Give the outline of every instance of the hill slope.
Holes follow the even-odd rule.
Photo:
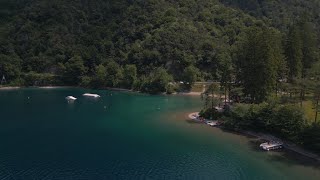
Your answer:
[[[31,73],[48,73],[54,75],[63,76],[73,62],[71,59],[80,61],[78,70],[70,74],[74,76],[81,76],[91,77],[97,75],[97,66],[101,64],[106,67],[111,63],[120,69],[129,64],[136,65],[138,76],[142,78],[153,72],[160,67],[165,69],[176,80],[188,80],[186,68],[201,72],[196,76],[197,80],[206,79],[216,79],[220,77],[221,71],[220,67],[227,61],[232,61],[232,55],[247,29],[253,26],[266,28],[274,27],[284,33],[288,29],[287,25],[293,22],[294,18],[307,11],[311,12],[310,16],[316,28],[319,24],[319,16],[315,11],[320,4],[316,1],[288,1],[285,6],[283,1],[269,1],[273,3],[264,3],[262,1],[194,0],[98,0],[93,1],[87,0],[35,0],[31,1],[19,0],[12,1],[6,0],[1,0],[1,15],[6,14],[0,19],[4,22],[0,28],[0,35],[1,39],[0,52],[1,74],[5,74],[10,81],[17,79],[29,79],[23,76]],[[118,71],[112,74],[119,75]],[[58,83],[71,83],[62,81]],[[81,82],[73,82],[77,85]]]

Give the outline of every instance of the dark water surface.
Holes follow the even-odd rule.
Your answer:
[[[0,179],[121,179],[263,179],[320,179],[320,167],[313,163],[298,158],[287,157],[289,153],[277,152],[263,152],[255,148],[256,144],[249,138],[232,134],[200,124],[195,124],[186,120],[186,113],[198,110],[201,104],[200,97],[170,96],[153,96],[131,93],[125,93],[105,91],[92,91],[94,90],[72,89],[25,89],[5,91],[0,91]],[[82,97],[82,94],[89,91],[103,96],[98,100]],[[68,103],[64,98],[70,94],[79,98],[73,103]]]

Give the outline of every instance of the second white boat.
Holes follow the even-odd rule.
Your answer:
[[[101,96],[97,94],[96,94],[87,93],[83,94],[83,96],[88,97],[98,98],[101,97]]]

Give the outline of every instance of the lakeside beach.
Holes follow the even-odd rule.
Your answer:
[[[12,90],[22,88],[20,87],[0,87],[0,90]]]

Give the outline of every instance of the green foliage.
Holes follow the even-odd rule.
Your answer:
[[[234,78],[233,75],[234,75],[233,73],[234,69],[232,59],[230,55],[230,53],[226,52],[220,52],[217,57],[219,61],[219,72],[218,70],[219,78],[220,82],[223,87],[227,88]]]
[[[308,148],[313,150],[317,152],[320,152],[320,125],[319,123],[315,123],[305,128],[302,134],[303,145]]]
[[[105,87],[120,87],[139,90],[146,84],[150,84],[150,76],[157,68],[163,68],[172,77],[175,82],[184,81],[189,82],[189,87],[196,80],[211,80],[220,82],[226,93],[234,88],[244,88],[245,95],[251,96],[257,102],[264,101],[275,90],[281,79],[288,79],[288,72],[292,78],[307,74],[309,69],[319,58],[318,39],[320,23],[318,14],[319,4],[314,0],[308,1],[296,0],[292,1],[228,0],[215,0],[161,1],[148,0],[144,1],[110,0],[106,1],[100,0],[74,0],[70,1],[52,0],[32,1],[22,0],[0,1],[0,75],[4,74],[10,83],[24,81],[22,75],[30,72],[53,74],[61,78],[62,83],[68,85],[77,85],[82,84],[82,77],[90,77],[90,83],[85,86],[98,88]],[[284,61],[283,53],[281,52],[285,49],[288,63]],[[177,87],[166,87],[171,92]],[[106,75],[100,65],[105,66]],[[287,41],[282,40],[285,33]],[[280,42],[286,42],[284,48]]]
[[[37,1],[13,0],[2,4],[0,9],[2,24],[0,24],[0,55],[10,56],[15,53],[22,62],[19,71],[26,73],[31,71],[39,73],[50,73],[64,76],[63,80],[65,84],[75,85],[80,83],[81,76],[95,76],[96,67],[102,64],[107,68],[107,64],[114,61],[122,68],[129,64],[137,66],[137,77],[147,76],[158,67],[165,67],[166,71],[173,76],[175,81],[180,81],[184,79],[194,81],[194,71],[199,69],[208,77],[216,77],[218,59],[216,52],[218,48],[223,49],[235,43],[241,36],[241,32],[245,30],[248,25],[254,25],[258,20],[241,12],[225,6],[217,1],[199,1],[191,0],[186,3],[181,1],[132,1],[120,0],[70,1],[50,0]],[[132,82],[120,82],[120,80],[111,81],[116,74],[111,73],[112,77],[107,80],[107,86],[122,86],[130,88]],[[80,58],[82,62],[76,66],[80,67],[82,63],[85,68],[76,69],[79,72],[70,72],[69,68],[73,62],[68,62],[75,57]],[[58,63],[66,67],[64,71]],[[17,78],[15,74],[13,78]]]
[[[82,76],[85,75],[86,71],[86,67],[84,66],[82,58],[79,56],[74,56],[65,63],[63,78],[64,78],[63,80],[67,83],[71,85],[78,85],[80,82]]]
[[[119,64],[113,61],[112,61],[106,64],[106,85],[109,87],[119,87],[121,80],[122,82],[123,76],[123,70],[119,65]]]
[[[189,88],[190,89],[193,83],[197,81],[199,74],[199,69],[198,69],[193,66],[188,66],[188,67],[184,69],[184,73],[183,78],[184,81],[188,83],[187,84]]]
[[[214,109],[214,107],[220,104],[220,99],[217,98],[220,93],[220,89],[218,84],[214,83],[213,83],[211,84],[210,84],[202,95],[202,100],[204,100],[204,109]]]
[[[178,91],[179,88],[177,84],[174,84],[170,82],[167,87],[166,89],[166,93],[168,94],[172,94]]]
[[[302,49],[303,57],[302,61],[303,63],[303,69],[304,69],[303,73],[304,77],[307,73],[306,70],[312,67],[313,64],[318,61],[319,57],[319,53],[317,43],[317,37],[314,25],[312,23],[305,21],[300,25],[301,27],[301,33],[303,45]]]
[[[229,6],[239,8],[249,14],[257,18],[262,19],[266,21],[272,25],[272,26],[282,30],[288,29],[286,28],[291,25],[292,21],[299,19],[301,17],[307,17],[313,20],[311,21],[316,23],[318,30],[319,28],[319,18],[318,14],[320,7],[319,0],[310,0],[306,1],[300,0],[280,1],[272,0],[264,0],[266,1],[260,0],[221,0],[219,1]]]
[[[264,103],[262,104],[252,104],[254,105],[239,104],[232,108],[231,112],[226,115],[225,120],[225,125],[227,128],[238,129],[245,129],[257,131],[262,131],[276,134],[285,138],[296,141],[300,141],[299,137],[305,125],[305,121],[303,112],[297,106],[289,105],[281,105]]]
[[[257,103],[260,103],[266,100],[276,86],[276,82],[278,75],[279,65],[283,60],[284,56],[279,48],[281,48],[280,36],[278,32],[274,30],[268,30],[257,28],[252,28],[247,32],[247,37],[242,46],[238,51],[239,59],[239,65],[241,73],[239,75],[243,85],[245,94],[250,96],[253,101]]]
[[[203,109],[199,114],[200,116],[205,118],[206,119],[217,120],[223,116],[223,113],[219,112],[214,108],[213,109],[209,108],[205,109]]]
[[[31,72],[24,74],[21,77],[23,78],[22,84],[19,85],[30,86],[40,86],[57,85],[61,85],[60,77],[57,76],[53,74],[45,73],[40,73],[32,72],[31,70]]]
[[[87,76],[82,76],[81,79],[80,86],[84,87],[88,87],[92,86],[93,83],[91,82],[93,81],[91,77]]]
[[[295,141],[300,140],[298,136],[301,132],[303,130],[305,121],[304,117],[304,113],[302,112],[301,108],[291,105],[287,105],[289,106],[283,106],[277,107],[273,113],[274,113],[274,115],[270,123],[271,128],[275,133],[285,137],[291,140]]]
[[[137,69],[135,65],[127,65],[124,67],[123,76],[124,74],[123,81],[123,87],[128,88],[126,89],[131,89],[136,85],[137,81]]]
[[[169,83],[173,81],[173,80],[172,76],[168,74],[166,70],[163,68],[157,68],[156,70],[152,71],[150,75],[145,79],[142,85],[142,92],[147,92],[152,94],[156,94],[164,92],[167,92],[169,85]]]
[[[21,73],[21,60],[16,56],[11,56],[0,54],[0,75],[2,79],[3,74],[7,80],[8,81],[13,80],[19,77]]]
[[[291,81],[295,78],[301,78],[302,74],[303,65],[302,62],[303,57],[302,46],[302,42],[301,35],[299,31],[298,27],[294,26],[290,29],[287,39],[286,46],[286,55],[289,67],[289,77]]]
[[[100,65],[96,67],[95,76],[93,78],[91,83],[93,87],[99,88],[107,86],[106,85],[106,81],[107,75],[106,68],[102,65],[100,63]]]

